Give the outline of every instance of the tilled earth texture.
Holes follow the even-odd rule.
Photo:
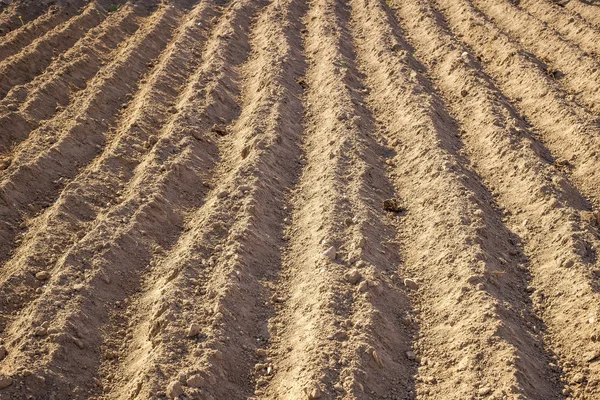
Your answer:
[[[0,0],[0,400],[160,399],[243,400],[385,399],[460,400],[483,399],[600,400],[600,3],[581,0]]]

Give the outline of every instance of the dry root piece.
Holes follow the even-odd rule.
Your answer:
[[[383,209],[386,211],[395,212],[397,213],[405,211],[405,207],[403,205],[401,200],[397,198],[390,198],[392,199],[388,199],[384,200],[383,205]]]

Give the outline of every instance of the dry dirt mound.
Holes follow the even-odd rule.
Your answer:
[[[441,399],[600,399],[600,6],[591,1],[509,0],[69,0],[0,0],[0,399]]]

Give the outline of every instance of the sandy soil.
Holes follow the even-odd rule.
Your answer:
[[[0,400],[231,399],[275,400],[322,399],[540,399],[600,399],[600,41],[600,5],[588,0],[13,0],[0,0]]]

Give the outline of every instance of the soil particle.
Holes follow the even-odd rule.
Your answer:
[[[353,269],[347,273],[346,276],[346,280],[351,284],[356,284],[361,280],[362,276],[360,272],[356,269]]]
[[[316,387],[309,388],[305,388],[305,392],[308,400],[312,400],[321,398],[322,394],[320,389],[319,388],[315,386]]]
[[[413,290],[417,290],[419,287],[418,283],[413,279],[407,278],[405,278],[403,282],[405,286],[409,289]]]
[[[13,379],[9,376],[4,374],[0,374],[0,389],[3,389],[8,387],[13,384]]]
[[[491,393],[491,388],[489,387],[483,387],[478,390],[478,395],[481,396],[485,396]]]
[[[35,274],[36,279],[43,281],[44,280],[48,280],[50,277],[50,273],[47,271],[41,271]]]
[[[179,396],[183,394],[183,389],[179,381],[173,381],[168,385],[167,390],[167,397],[170,399],[175,399],[179,397]]]
[[[198,374],[195,374],[188,378],[186,382],[187,386],[194,388],[198,388],[202,386],[204,384],[204,380],[202,376]]]
[[[195,323],[191,323],[188,329],[187,336],[187,337],[191,338],[196,336],[201,332],[201,328],[199,324]]]
[[[330,246],[326,251],[322,253],[323,256],[333,261],[334,259],[335,261],[337,251],[335,247],[334,246]]]

